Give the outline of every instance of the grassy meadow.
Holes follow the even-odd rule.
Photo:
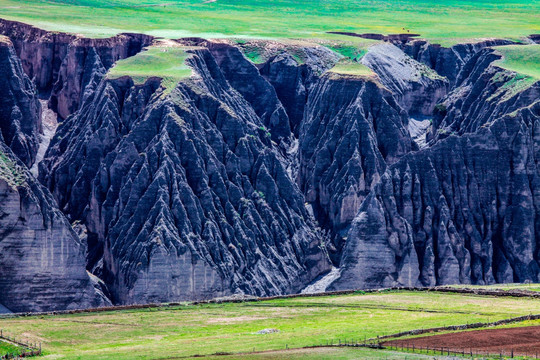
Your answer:
[[[495,47],[495,49],[503,55],[503,59],[495,63],[501,67],[530,77],[536,81],[540,80],[540,45],[536,44],[534,45],[512,45]]]
[[[352,61],[346,58],[337,63],[334,67],[329,70],[330,72],[343,75],[348,75],[362,77],[376,78],[376,74],[372,70],[366,66],[358,62]]]
[[[101,313],[87,313],[70,315],[42,316],[0,319],[0,328],[18,338],[24,338],[31,342],[43,342],[44,359],[160,359],[209,355],[221,352],[238,353],[245,352],[289,349],[346,340],[358,340],[412,329],[478,322],[486,322],[534,313],[540,313],[540,301],[528,298],[504,298],[432,292],[412,292],[403,291],[366,294],[358,293],[349,295],[284,299],[256,302],[192,305],[182,305],[153,309],[114,311]],[[360,357],[356,349],[348,349],[340,355],[344,359]],[[276,333],[256,334],[262,329],[278,329]],[[319,349],[311,353],[314,359],[326,350]],[[279,351],[270,355],[277,359],[281,356]],[[256,355],[246,355],[248,359]],[[370,352],[374,350],[357,350]]]
[[[465,287],[473,289],[479,289],[502,290],[506,291],[515,290],[539,291],[540,291],[540,284],[534,283],[524,284],[526,283],[511,283],[507,284],[503,284],[483,285],[447,285],[447,287],[457,288],[461,288]]]
[[[192,70],[184,63],[189,55],[186,51],[186,47],[174,46],[152,46],[134,56],[117,62],[114,67],[110,69],[107,76],[112,79],[128,76],[132,78],[135,84],[142,84],[151,77],[157,77],[162,78],[162,85],[167,89],[171,89],[182,79],[191,76]]]
[[[356,0],[277,0],[271,1],[251,0],[24,0],[0,0],[0,17],[25,22],[50,30],[79,33],[91,36],[108,36],[121,32],[141,32],[152,35],[173,38],[196,36],[209,38],[236,37],[261,38],[304,38],[343,39],[344,36],[327,34],[328,31],[391,33],[414,32],[433,41],[447,44],[474,39],[495,37],[517,39],[540,31],[540,23],[538,16],[540,9],[540,0],[521,1],[513,0],[490,1],[484,0],[465,1],[461,0],[374,0],[370,1]]]

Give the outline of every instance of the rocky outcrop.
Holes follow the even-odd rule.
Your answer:
[[[0,303],[12,312],[29,311],[44,311],[97,306],[110,304],[99,288],[93,286],[98,284],[86,273],[86,244],[81,242],[47,190],[33,178],[27,167],[34,163],[39,144],[38,136],[41,126],[40,114],[41,110],[34,86],[25,74],[9,39],[0,37],[0,126],[2,133],[0,140],[0,260]]]
[[[50,106],[63,120],[77,110],[84,95],[84,90],[92,76],[92,68],[98,60],[107,71],[118,60],[134,55],[152,42],[153,38],[142,34],[120,34],[111,38],[97,39],[85,38],[77,35],[45,31],[26,24],[0,19],[0,34],[9,37],[13,43],[17,54],[21,61],[25,72],[34,82],[39,92],[51,93]]]
[[[362,202],[385,169],[387,163],[392,163],[412,149],[411,139],[407,131],[407,115],[395,101],[391,93],[384,89],[376,80],[358,76],[349,76],[328,72],[319,81],[309,96],[299,137],[299,161],[300,165],[298,181],[320,224],[333,232],[335,238],[330,247],[332,253],[339,254],[343,243],[342,238],[345,234],[341,233],[355,216]]]
[[[41,107],[35,91],[35,87],[24,73],[20,62],[16,55],[10,40],[0,35],[0,89],[0,130],[1,138],[23,162],[25,165],[30,166],[34,163],[39,145],[39,133],[41,130]]]
[[[398,45],[403,51],[414,59],[425,64],[435,71],[441,76],[446,77],[450,82],[451,86],[454,86],[456,81],[461,74],[462,77],[467,76],[467,70],[464,70],[464,66],[469,60],[473,56],[483,49],[494,46],[514,44],[512,41],[497,39],[484,41],[469,43],[457,44],[450,47],[444,47],[438,44],[434,44],[430,43],[425,40],[416,40]]]
[[[493,49],[485,49],[476,53],[464,66],[461,74],[456,81],[457,86],[437,107],[433,121],[431,132],[431,141],[437,141],[452,134],[461,134],[475,132],[481,127],[488,126],[493,120],[515,111],[524,106],[532,103],[540,97],[540,84],[532,79],[514,72],[503,70],[494,63],[502,57]]]
[[[293,133],[294,137],[298,138],[301,124],[303,120],[305,107],[308,100],[309,94],[317,82],[318,77],[337,63],[339,56],[323,46],[306,46],[294,52],[290,51],[280,51],[269,57],[269,59],[259,66],[259,70],[262,76],[271,84],[288,115],[291,129]],[[302,56],[298,56],[299,51]]]
[[[412,116],[432,116],[434,108],[448,91],[449,87],[449,83],[447,79],[441,76],[426,65],[418,62],[406,54],[393,44],[384,44],[371,46],[361,60],[362,63],[374,71],[378,76],[382,84],[391,91],[399,105]]]
[[[278,99],[274,88],[261,75],[256,66],[246,59],[238,48],[225,43],[207,42],[205,45],[207,46],[226,79],[232,87],[240,93],[245,100],[247,100],[256,113],[261,119],[265,128],[267,128],[272,140],[278,142],[291,140],[291,129],[288,116],[283,106]]]
[[[8,147],[0,142],[0,288],[0,302],[12,312],[46,311],[100,306],[110,304],[100,291],[94,288],[94,284],[85,269],[86,244],[81,243],[62,213],[56,208],[53,198],[31,175],[23,164],[19,162]]]
[[[110,300],[116,304],[193,300],[236,294],[273,295],[317,290],[406,285],[430,286],[439,284],[538,281],[538,140],[540,84],[530,78],[497,67],[498,52],[488,47],[509,42],[494,40],[445,48],[406,36],[384,37],[387,42],[370,47],[361,61],[372,73],[350,60],[351,71],[339,72],[345,63],[333,68],[342,56],[322,46],[302,41],[180,39],[160,42],[164,46],[187,45],[187,64],[194,72],[174,87],[156,77],[137,84],[130,77],[107,78],[107,73],[116,61],[135,54],[154,40],[145,35],[123,34],[107,39],[88,39],[75,35],[47,32],[19,23],[0,20],[0,33],[10,37],[0,39],[0,93],[0,125],[4,143],[0,144],[0,254],[0,305],[12,311],[101,306]],[[40,186],[25,168],[35,163],[41,125],[38,92],[62,120],[39,166]]]
[[[333,284],[333,288],[372,287],[394,285],[432,285],[458,283],[488,284],[496,282],[511,282],[538,281],[540,270],[538,260],[538,228],[540,208],[536,200],[540,191],[538,155],[539,147],[540,102],[536,102],[496,120],[489,126],[461,137],[452,136],[423,151],[406,156],[389,168],[362,206],[349,231],[347,244],[341,263],[341,277]]]
[[[101,275],[116,302],[123,303],[207,298],[222,294],[239,293],[267,295],[299,291],[306,284],[330,268],[312,219],[304,206],[304,197],[285,170],[280,154],[274,146],[261,118],[249,102],[231,87],[211,51],[193,50],[189,63],[198,75],[183,81],[167,96],[151,81],[137,87],[127,78],[103,82],[93,97],[86,102],[79,112],[61,125],[43,164],[43,179],[57,197],[61,207],[73,219],[79,219],[87,228],[89,244],[101,249],[89,260],[94,272]]]

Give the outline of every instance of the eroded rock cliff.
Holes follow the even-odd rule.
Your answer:
[[[38,145],[38,133],[40,126],[40,108],[35,88],[24,73],[10,41],[6,38],[0,38],[0,84],[2,88],[0,95],[0,115],[2,134],[0,141],[0,255],[0,302],[12,312],[29,311],[44,311],[99,306],[111,304],[101,291],[98,281],[85,271],[87,245],[81,241],[64,216],[56,207],[56,203],[50,194],[30,173],[27,167],[31,165],[35,159]]]
[[[39,145],[39,133],[41,130],[41,107],[37,97],[36,90],[32,83],[23,71],[21,64],[15,53],[14,49],[10,40],[0,35],[0,124],[1,138],[24,163],[28,166],[32,166],[34,162]]]
[[[84,97],[84,90],[92,76],[93,68],[97,61],[107,70],[118,60],[134,55],[152,42],[153,38],[142,34],[120,34],[111,38],[95,39],[86,38],[76,35],[57,32],[50,32],[22,23],[0,19],[0,34],[8,37],[14,45],[15,50],[22,63],[23,68],[28,77],[33,80],[39,92],[50,94],[50,106],[63,120],[78,109]]]
[[[405,111],[397,104],[389,91],[385,89],[375,79],[358,76],[350,76],[327,72],[318,82],[309,96],[299,137],[299,170],[298,181],[320,224],[332,231],[335,237],[330,247],[331,252],[339,254],[342,244],[341,232],[347,227],[356,214],[361,203],[385,170],[387,163],[393,163],[400,157],[411,150],[412,142],[406,129],[407,119]]]
[[[286,171],[280,153],[273,144],[264,123],[250,103],[231,87],[210,50],[192,50],[189,62],[197,75],[183,81],[167,96],[151,81],[136,87],[129,78],[104,81],[91,99],[61,127],[47,154],[42,178],[59,200],[61,208],[74,219],[80,219],[87,225],[89,242],[102,249],[91,259],[92,270],[103,277],[116,301],[121,303],[193,299],[240,292],[249,294],[266,295],[298,291],[317,276],[330,268],[312,219],[304,206],[304,197]]]
[[[88,39],[74,35],[48,32],[18,23],[0,20],[0,68],[0,85],[9,90],[0,93],[0,123],[4,142],[0,156],[0,187],[4,199],[0,204],[0,258],[0,285],[10,290],[0,300],[11,311],[98,306],[109,302],[105,294],[116,304],[188,300],[235,294],[268,295],[299,292],[319,276],[329,273],[323,286],[335,289],[405,285],[538,281],[538,132],[540,85],[531,78],[500,68],[496,62],[502,56],[492,47],[510,42],[494,40],[445,48],[409,38],[380,38],[386,42],[370,47],[360,61],[366,68],[351,59],[352,71],[339,71],[344,58],[323,45],[301,41],[179,39],[160,41],[162,46],[185,46],[186,64],[193,71],[174,86],[156,76],[143,81],[126,76],[113,79],[107,72],[115,62],[138,53],[155,39],[144,35],[123,34],[107,39]],[[35,162],[41,128],[38,93],[63,120],[38,167],[40,186],[26,169]],[[24,300],[19,307],[10,299],[14,296]]]

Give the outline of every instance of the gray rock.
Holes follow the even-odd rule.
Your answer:
[[[495,120],[492,125],[461,137],[452,136],[427,149],[404,157],[388,169],[378,184],[364,202],[349,231],[347,244],[341,260],[341,277],[331,286],[335,289],[403,285],[413,286],[420,285],[428,286],[458,283],[489,284],[496,282],[538,282],[540,270],[537,257],[539,208],[536,202],[540,188],[537,154],[539,147],[540,102],[536,101],[512,114]]]
[[[384,44],[371,46],[361,60],[362,64],[370,68],[377,74],[380,79],[381,83],[393,93],[396,100],[404,110],[405,110],[412,116],[420,115],[427,116],[431,116],[435,106],[439,101],[447,92],[449,88],[449,83],[447,79],[438,74],[426,65],[413,59],[393,44]]]
[[[330,268],[312,219],[304,206],[304,198],[285,170],[281,156],[264,130],[264,121],[246,99],[230,86],[211,51],[193,50],[189,63],[196,73],[195,77],[182,82],[166,97],[153,81],[135,87],[130,79],[105,80],[77,113],[61,125],[44,161],[42,180],[46,182],[57,198],[60,205],[72,219],[80,219],[88,228],[88,243],[96,249],[88,263],[95,273],[101,275],[116,302],[121,303],[198,299],[238,293],[265,295],[297,292],[307,283]]]
[[[298,181],[307,201],[312,205],[319,224],[333,232],[334,238],[328,249],[338,257],[343,243],[343,233],[357,213],[362,202],[385,169],[387,163],[392,163],[411,150],[412,144],[408,131],[406,114],[393,98],[391,93],[374,80],[358,77],[345,76],[328,72],[317,82],[309,96],[299,137],[299,161],[300,165]]]
[[[24,72],[20,62],[9,39],[0,36],[0,132],[1,138],[24,163],[30,167],[34,163],[39,145],[39,134],[41,131],[41,107],[36,94],[35,88]]]
[[[62,213],[55,207],[55,203],[51,196],[32,176],[22,163],[18,161],[9,148],[0,142],[0,289],[0,302],[12,312],[43,311],[59,310],[101,306],[110,304],[109,300],[96,291],[85,269],[86,244],[81,243]]]

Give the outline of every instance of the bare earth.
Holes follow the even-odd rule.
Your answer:
[[[472,349],[473,353],[490,354],[509,354],[513,351],[515,355],[535,356],[540,353],[540,326],[530,326],[528,327],[478,330],[422,337],[411,339],[395,340],[384,343],[385,346],[406,346],[418,348],[423,348],[428,347],[431,349],[448,349],[452,352],[462,352],[469,353]]]

